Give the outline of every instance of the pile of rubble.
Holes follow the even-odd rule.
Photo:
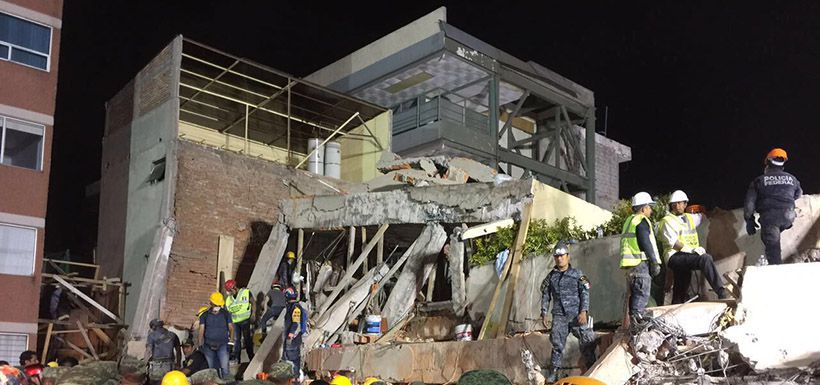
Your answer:
[[[629,332],[619,333],[617,340],[587,375],[611,384],[811,384],[820,382],[820,334],[813,328],[788,322],[790,314],[795,314],[795,306],[807,300],[806,294],[816,292],[820,284],[809,278],[820,273],[820,263],[746,267],[741,295],[741,302],[704,302],[651,308],[652,320],[639,325],[631,325]],[[813,320],[818,311],[812,308],[800,311],[799,319],[806,321]],[[772,289],[777,281],[777,290]]]
[[[483,164],[471,159],[460,157],[449,157],[441,156],[410,158],[402,158],[392,153],[386,152],[376,166],[384,175],[375,178],[367,182],[368,190],[373,191],[387,186],[398,185],[425,186],[432,185],[439,185],[462,184],[470,182],[494,182],[498,174],[495,170]]]

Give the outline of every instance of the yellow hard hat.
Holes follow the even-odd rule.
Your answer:
[[[162,380],[161,385],[188,385],[189,383],[187,378],[183,372],[174,370],[176,371],[171,371],[164,375]]]
[[[49,362],[47,364],[48,367],[55,368],[59,366],[59,364],[57,362],[53,361]]]
[[[208,306],[203,306],[199,308],[196,314],[198,315],[196,316],[200,316],[206,312],[209,308]],[[213,295],[211,298],[213,299]]]
[[[338,375],[329,383],[332,385],[353,385],[348,377],[342,375]],[[161,384],[164,385],[166,384]]]
[[[296,257],[295,253],[292,251],[288,251],[287,256],[288,259],[295,259]]]
[[[606,385],[606,384],[596,379],[591,377],[577,376],[572,376],[561,379],[554,383],[554,385]]]
[[[212,304],[216,306],[224,306],[225,303],[223,295],[219,292],[214,292],[210,295],[209,299]]]
[[[372,385],[373,383],[380,382],[381,380],[377,378],[373,377],[368,377],[364,382],[362,385]]]

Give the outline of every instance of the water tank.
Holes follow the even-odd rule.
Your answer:
[[[341,144],[337,142],[329,142],[325,145],[324,168],[324,175],[330,177],[339,179],[341,176]]]
[[[324,175],[324,149],[320,147],[317,151],[312,151],[316,148],[319,147],[323,140],[319,138],[308,138],[307,151],[310,155],[308,161],[308,171],[321,175]]]

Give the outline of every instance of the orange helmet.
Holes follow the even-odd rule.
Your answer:
[[[788,160],[788,156],[786,151],[781,148],[774,148],[766,155],[766,160],[777,166],[781,166]]]

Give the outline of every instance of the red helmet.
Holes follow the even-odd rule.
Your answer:
[[[288,287],[284,292],[285,298],[289,300],[294,300],[298,297],[296,292],[292,287]]]
[[[226,281],[224,285],[225,289],[228,290],[232,290],[236,285],[236,281],[232,279],[231,279],[227,281]]]

